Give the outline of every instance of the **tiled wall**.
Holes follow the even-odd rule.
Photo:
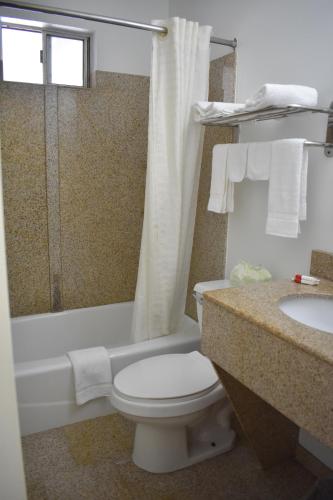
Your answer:
[[[233,133],[231,127],[206,127],[198,199],[194,237],[186,307],[186,313],[196,319],[196,304],[192,294],[194,286],[197,282],[215,280],[224,278],[226,254],[227,228],[228,216],[207,212],[211,175],[212,151],[214,144],[233,142]],[[214,101],[234,102],[235,68],[235,56],[232,54],[215,60],[210,64],[210,77],[209,100]]]
[[[143,215],[147,143],[149,81],[148,77],[96,72],[97,88],[81,89],[7,83],[0,85],[0,97],[1,113],[0,130],[4,183],[7,253],[8,257],[11,310],[13,316],[132,300],[134,296],[138,263]]]
[[[132,300],[134,296],[140,245],[143,214],[147,142],[149,81],[147,77],[101,72],[96,72],[96,88],[80,89],[7,83],[0,85],[2,166],[4,174],[6,233],[12,313],[14,316]],[[211,164],[212,144],[231,141],[232,137],[230,130],[221,128],[207,128],[205,140],[188,296],[187,312],[195,317],[195,309],[191,294],[194,282],[223,277],[224,271],[227,217],[207,212]],[[233,100],[233,57],[228,56],[212,62],[211,69],[210,98],[223,99],[223,86],[227,92],[224,99]]]
[[[94,91],[59,88],[59,146],[61,237],[63,281],[63,302],[65,309],[133,300],[137,274],[143,215],[147,146],[149,81],[146,77],[105,73],[98,73],[100,87]]]
[[[19,315],[44,312],[50,310],[50,294],[47,219],[47,211],[45,165],[44,110],[44,88],[38,85],[3,83],[0,88],[0,130],[4,193],[5,218],[7,253],[11,309],[14,315]]]

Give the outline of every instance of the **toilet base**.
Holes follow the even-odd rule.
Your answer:
[[[220,430],[219,435],[215,435],[215,440],[209,443],[195,442],[190,446],[189,457],[189,465],[195,464],[204,460],[218,455],[229,451],[233,448],[235,439],[235,432],[232,430]]]
[[[169,426],[164,419],[163,425],[159,425],[155,422],[138,422],[137,420],[133,453],[132,457],[135,464],[139,467],[149,472],[156,473],[166,473],[181,469],[231,450],[233,446],[235,438],[235,433],[230,427],[228,420],[229,415],[218,422],[216,420],[216,411],[212,416],[200,421],[194,425],[175,425],[175,421],[171,421]],[[212,421],[214,417],[214,425]]]

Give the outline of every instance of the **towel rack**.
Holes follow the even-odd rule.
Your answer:
[[[311,107],[293,104],[283,107],[271,106],[254,111],[246,111],[236,112],[226,116],[222,113],[211,118],[204,119],[200,120],[200,123],[207,126],[214,125],[220,125],[237,126],[242,123],[249,121],[259,121],[282,118],[295,114],[297,114],[306,112],[332,114],[332,109],[319,107]]]
[[[232,114],[228,116],[223,115],[222,113],[213,117],[200,120],[199,123],[206,126],[228,126],[235,127],[245,122],[254,121],[260,121],[283,118],[288,116],[306,112],[328,114],[327,133],[326,140],[331,141],[333,138],[333,101],[329,108],[319,107],[311,107],[293,104],[283,107],[275,106],[271,106],[255,111],[243,111]],[[326,142],[306,141],[304,145],[311,147],[323,147],[326,157],[333,157],[333,142]]]
[[[314,147],[321,147],[325,148],[325,155],[328,157],[332,157],[333,155],[333,143],[325,142],[307,141],[304,142],[305,146]]]

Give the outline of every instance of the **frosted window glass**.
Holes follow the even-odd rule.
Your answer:
[[[56,84],[83,86],[83,41],[74,39],[51,36],[51,83]]]
[[[43,84],[43,65],[40,61],[40,52],[42,49],[42,34],[40,33],[6,28],[2,28],[2,41],[3,63],[3,78],[7,81],[13,81]]]

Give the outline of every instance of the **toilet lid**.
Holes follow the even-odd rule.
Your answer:
[[[127,397],[153,399],[180,398],[207,390],[218,382],[218,377],[209,359],[199,353],[195,351],[187,354],[170,354],[152,357],[134,363],[122,370],[115,376],[114,383],[115,388]]]

